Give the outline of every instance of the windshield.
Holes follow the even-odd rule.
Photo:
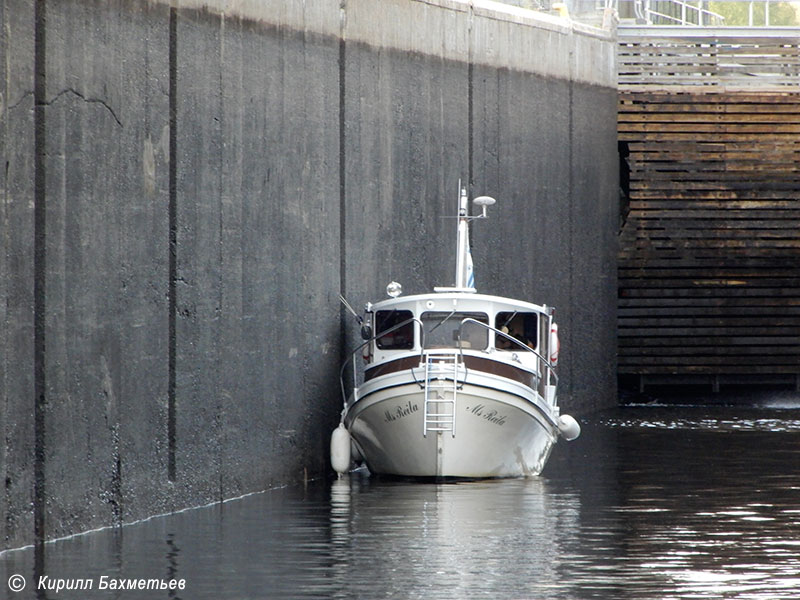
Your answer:
[[[536,349],[538,336],[538,327],[537,327],[539,315],[534,313],[515,311],[513,312],[499,312],[496,317],[495,328],[515,338],[532,349]],[[496,336],[496,349],[517,351],[520,349],[519,345],[498,334]]]
[[[407,310],[390,310],[386,311],[377,311],[375,319],[377,335],[376,342],[378,348],[386,350],[411,349],[414,345],[414,324],[412,312]],[[405,324],[400,326],[393,330],[392,328],[405,322]]]
[[[423,324],[425,348],[458,348],[459,327],[461,330],[461,348],[486,349],[488,342],[488,329],[473,323],[468,323],[461,327],[462,319],[471,318],[488,325],[488,315],[481,313],[453,312],[426,312],[422,314],[421,320]]]

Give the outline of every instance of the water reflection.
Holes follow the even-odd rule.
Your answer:
[[[531,593],[538,589],[556,589],[561,585],[557,566],[564,532],[578,528],[580,506],[577,494],[549,489],[544,479],[467,482],[441,484],[375,481],[364,477],[352,476],[334,483],[332,488],[331,517],[332,543],[338,549],[339,571],[349,583],[369,572],[370,578],[381,581],[386,590],[403,590],[417,597],[503,597]]]
[[[800,425],[795,412],[740,408],[717,408],[712,415],[708,408],[642,408],[601,420],[606,427],[624,432],[618,436],[620,457],[640,457],[623,462],[617,474],[621,495],[619,506],[609,508],[625,516],[628,576],[638,583],[636,597],[642,597],[641,591],[649,589],[648,597],[677,598],[790,598],[797,597],[800,525],[796,511],[800,481]]]
[[[583,419],[583,435],[575,443],[559,444],[540,479],[435,484],[370,478],[357,473],[341,480],[315,482],[304,488],[285,488],[214,506],[48,544],[41,554],[30,549],[0,554],[0,586],[14,574],[24,574],[29,586],[14,595],[3,586],[0,597],[41,599],[148,598],[216,599],[221,598],[533,598],[540,600],[723,598],[778,600],[797,597],[800,582],[800,420],[796,411],[762,406],[756,409],[638,406]],[[185,580],[186,589],[98,591],[99,578]],[[36,589],[39,576],[64,580],[83,578],[95,582],[92,590]]]

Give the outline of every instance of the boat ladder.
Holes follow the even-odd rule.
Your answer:
[[[464,365],[458,353],[427,353],[425,364],[423,436],[427,436],[428,431],[441,432],[450,432],[455,438],[456,428],[456,403],[459,386],[463,383],[463,377],[459,381],[459,373],[465,373]]]

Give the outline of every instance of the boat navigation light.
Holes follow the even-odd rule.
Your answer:
[[[386,292],[389,297],[396,298],[402,294],[402,286],[398,282],[392,281],[387,285]]]
[[[496,200],[492,197],[488,196],[477,196],[473,201],[474,205],[481,207],[482,211],[481,217],[484,218],[487,216],[487,207],[495,204]]]

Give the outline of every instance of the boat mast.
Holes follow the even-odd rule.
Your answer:
[[[469,222],[468,211],[468,198],[466,188],[461,186],[461,182],[459,181],[460,192],[458,218],[457,241],[456,274],[455,287],[463,289],[467,287],[468,274],[467,274]]]
[[[482,209],[480,214],[470,216],[468,212],[468,199],[466,187],[462,187],[459,179],[459,201],[457,239],[456,272],[455,287],[451,288],[437,287],[434,291],[444,292],[448,291],[475,292],[474,281],[471,276],[472,264],[469,246],[469,222],[473,219],[482,219],[487,217],[487,207],[495,204],[495,199],[488,196],[480,196],[474,199],[473,203]]]

